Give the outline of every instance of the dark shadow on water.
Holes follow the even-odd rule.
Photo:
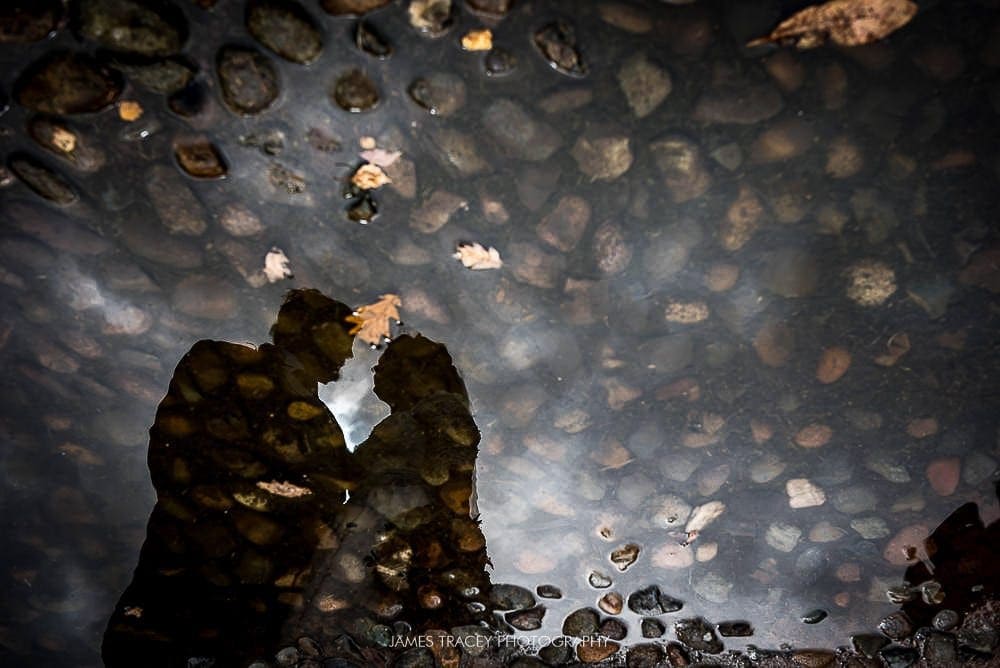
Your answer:
[[[205,657],[220,665],[236,665],[267,656],[307,635],[327,647],[347,632],[364,640],[389,633],[389,627],[366,627],[363,621],[371,616],[400,621],[391,633],[445,629],[487,621],[487,553],[471,500],[479,432],[469,412],[466,390],[444,346],[420,336],[401,336],[388,345],[375,369],[375,393],[393,409],[354,454],[347,450],[340,426],[317,396],[317,383],[334,382],[354,343],[345,319],[353,310],[314,291],[290,292],[272,330],[274,342],[257,348],[216,341],[197,342],[178,365],[150,432],[149,469],[158,496],[133,580],[116,607],[104,638],[103,657],[108,666],[187,665],[190,657]]]

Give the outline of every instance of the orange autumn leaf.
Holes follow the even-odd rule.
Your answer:
[[[825,3],[805,8],[781,23],[768,35],[748,42],[748,47],[771,43],[792,44],[800,49],[808,49],[820,46],[828,40],[840,46],[848,47],[866,45],[882,39],[907,24],[917,13],[917,5],[909,0],[831,0]]]
[[[401,300],[399,296],[394,294],[382,294],[378,301],[372,304],[359,307],[352,315],[344,319],[353,325],[352,329],[347,333],[354,335],[370,345],[376,346],[391,339],[390,321],[400,322],[400,317],[398,309],[401,305]]]

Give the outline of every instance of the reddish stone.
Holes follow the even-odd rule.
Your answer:
[[[945,496],[953,494],[959,483],[961,466],[960,459],[956,457],[949,457],[936,460],[927,467],[926,473],[931,486],[938,495]]]
[[[889,541],[884,550],[883,555],[886,561],[897,566],[902,566],[910,564],[919,559],[927,559],[928,555],[925,546],[925,541],[930,532],[926,525],[915,524],[903,528]]]

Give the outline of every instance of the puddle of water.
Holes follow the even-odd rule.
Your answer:
[[[448,346],[482,438],[474,471],[474,503],[489,548],[491,581],[522,586],[547,608],[540,621],[521,614],[522,636],[559,635],[572,611],[604,606],[627,627],[626,644],[642,642],[642,616],[627,609],[628,595],[654,585],[686,607],[660,617],[672,642],[674,617],[750,621],[752,638],[725,638],[725,647],[838,647],[900,607],[887,599],[936,579],[951,600],[903,605],[915,626],[927,625],[931,609],[982,607],[961,624],[987,626],[991,585],[919,570],[935,558],[923,539],[968,502],[994,527],[998,444],[996,375],[997,203],[998,16],[983,3],[924,4],[913,22],[879,44],[851,49],[747,50],[742,45],[769,30],[801,3],[515,3],[501,20],[456,5],[454,16],[415,13],[435,40],[412,29],[408,3],[392,3],[359,21],[306,7],[323,45],[308,30],[281,44],[248,34],[242,5],[189,3],[155,17],[151,35],[61,23],[55,5],[34,4],[27,43],[0,43],[0,141],[3,147],[0,246],[3,471],[4,575],[0,650],[5,664],[98,665],[102,634],[132,576],[156,499],[148,464],[149,433],[178,363],[198,339],[265,342],[287,289],[313,286],[354,308],[396,292],[408,327]],[[359,443],[386,412],[366,397],[374,355],[358,349],[337,384],[316,378],[296,389],[336,415],[348,443]],[[371,141],[375,147],[392,182],[366,195],[346,185]],[[503,267],[473,272],[451,256],[466,241],[497,249]],[[493,29],[493,51],[462,52],[459,37],[486,25]],[[363,508],[369,496],[354,489],[337,491],[336,504]],[[623,571],[611,558],[631,544],[640,552]],[[970,652],[985,647],[967,631],[955,637]],[[168,486],[173,470],[156,465],[152,481]],[[539,585],[557,587],[561,599],[540,598]],[[149,51],[145,58],[109,54],[116,49]],[[289,264],[266,262],[280,248]]]

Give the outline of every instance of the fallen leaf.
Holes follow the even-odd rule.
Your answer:
[[[127,122],[132,122],[139,119],[143,115],[144,109],[138,101],[124,100],[118,104],[118,110],[120,119]]]
[[[492,32],[488,29],[481,29],[477,30],[471,30],[461,38],[461,42],[462,48],[468,51],[487,51],[492,49]]]
[[[487,249],[478,243],[462,243],[457,246],[453,257],[460,260],[465,267],[474,270],[478,270],[497,269],[502,267],[503,263],[498,251],[492,247]]]
[[[359,156],[367,162],[382,168],[387,168],[396,162],[403,154],[399,151],[390,151],[380,148],[374,148],[360,152]]]
[[[398,295],[392,294],[383,294],[378,301],[372,304],[359,307],[352,315],[347,317],[346,321],[354,325],[349,332],[350,335],[356,335],[363,341],[371,345],[376,346],[391,339],[390,319],[399,324],[400,320],[398,309],[402,302]]]
[[[286,481],[258,481],[256,486],[274,495],[289,498],[297,498],[311,495],[312,491],[306,487],[302,487]]]
[[[798,12],[778,25],[769,35],[751,41],[746,46],[751,47],[771,43],[792,44],[800,49],[808,49],[820,46],[828,40],[838,45],[847,47],[864,45],[880,40],[907,24],[917,14],[917,5],[909,0],[831,0],[825,3],[808,7]]]
[[[886,344],[886,352],[874,358],[874,362],[881,366],[894,366],[902,356],[909,352],[911,346],[909,338],[906,333],[897,333],[890,337]]]
[[[366,163],[358,168],[352,176],[351,181],[355,186],[363,190],[369,190],[376,189],[390,182],[391,181],[382,168],[375,164],[371,163]]]
[[[289,260],[282,250],[274,247],[265,255],[265,264],[263,272],[268,281],[272,283],[282,279],[291,278],[293,275],[290,269]]]

